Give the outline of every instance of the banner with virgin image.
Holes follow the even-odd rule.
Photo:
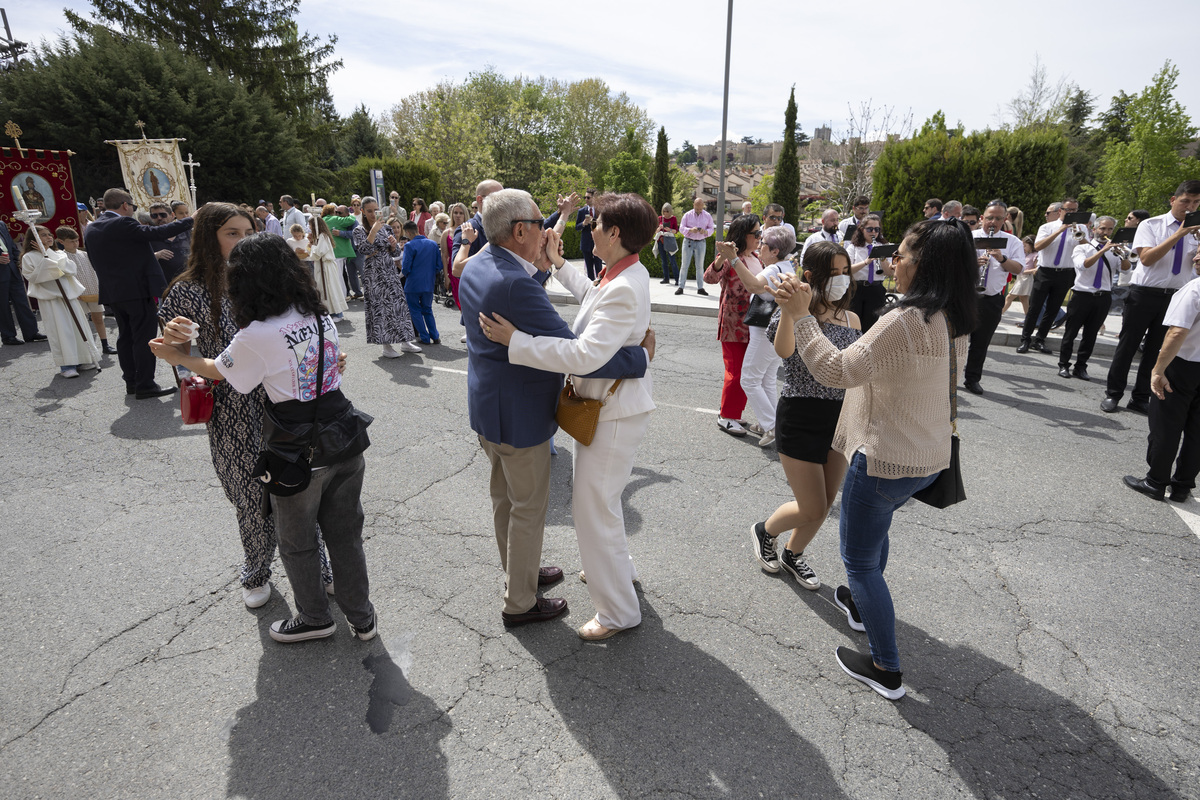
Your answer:
[[[170,203],[177,200],[190,204],[185,172],[176,139],[134,139],[130,140],[112,140],[108,142],[117,147],[126,187],[141,210],[145,210],[154,202]]]
[[[80,230],[72,175],[67,151],[28,148],[0,147],[0,220],[6,224],[19,246],[27,225],[15,217],[13,213],[21,208],[40,211],[36,224],[47,227],[52,231],[61,225]]]

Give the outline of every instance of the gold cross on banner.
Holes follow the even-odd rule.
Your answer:
[[[146,139],[144,130],[146,125],[143,121],[139,120],[135,122],[135,126],[139,128],[143,139]]]
[[[24,152],[19,142],[19,136],[23,135],[22,129],[15,123],[11,120],[8,120],[5,126],[5,135],[13,139],[20,158],[24,158]]]

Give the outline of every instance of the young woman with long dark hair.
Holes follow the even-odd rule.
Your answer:
[[[192,355],[157,338],[150,344],[157,357],[211,379],[220,380],[241,397],[264,393],[275,417],[290,428],[333,420],[351,407],[340,390],[337,329],[320,300],[311,277],[287,243],[268,233],[244,237],[230,252],[226,294],[237,332],[215,359]],[[320,530],[328,547],[337,586],[336,600],[357,638],[367,640],[376,636],[375,612],[370,600],[361,534],[364,518],[360,498],[365,466],[361,445],[334,456],[323,452],[324,437],[312,455],[310,484],[304,489],[288,496],[270,494],[281,556],[293,591],[297,616],[272,623],[270,637],[283,643],[331,636],[336,631],[322,577]]]

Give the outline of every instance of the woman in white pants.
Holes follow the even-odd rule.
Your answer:
[[[747,397],[748,402],[764,432],[758,442],[763,448],[775,442],[776,396],[777,376],[782,360],[775,352],[773,344],[765,337],[769,319],[760,325],[747,322],[749,341],[742,365],[740,384]],[[764,269],[757,274],[753,274],[737,255],[734,242],[717,242],[718,253],[730,261],[747,290],[775,308],[774,300],[767,288],[783,274],[795,274],[794,265],[783,257],[795,248],[796,241],[794,233],[784,226],[775,226],[764,231],[758,254]]]
[[[557,234],[547,231],[546,253],[553,266],[552,275],[582,304],[572,327],[578,338],[534,337],[518,331],[502,317],[479,317],[490,339],[508,346],[510,363],[578,376],[600,369],[622,346],[642,344],[650,325],[649,275],[636,254],[650,243],[657,227],[657,214],[638,194],[609,194],[595,198],[594,253],[606,265],[596,286],[559,255]],[[572,378],[577,394],[604,401],[592,445],[574,444],[572,512],[589,593],[598,613],[577,631],[584,640],[602,640],[641,623],[640,605],[633,585],[637,577],[626,542],[621,496],[631,474],[636,450],[646,432],[654,405],[649,371],[642,379],[625,379],[615,386],[613,380]]]

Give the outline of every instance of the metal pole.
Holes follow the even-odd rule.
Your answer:
[[[730,66],[731,54],[731,39],[733,8],[733,0],[728,0],[727,37],[725,58],[724,87],[721,138],[721,148],[719,164],[720,172],[718,190],[717,217],[715,235],[717,241],[722,241],[724,234],[726,169],[727,129]]]

